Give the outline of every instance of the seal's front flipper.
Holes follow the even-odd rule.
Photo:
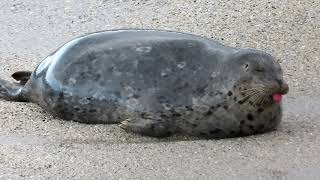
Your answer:
[[[128,119],[124,121],[123,120],[119,126],[123,129],[144,135],[156,137],[165,137],[171,135],[172,133],[171,129],[167,123],[162,119],[149,119],[142,118],[138,118],[134,119]]]
[[[30,77],[32,73],[31,71],[19,71],[17,72],[16,72],[12,74],[12,78],[13,78],[18,81],[19,81],[21,85],[25,85],[30,78]]]
[[[10,101],[18,101],[23,102],[28,100],[24,97],[22,89],[23,89],[23,86],[14,84],[4,80],[0,79],[0,98]]]

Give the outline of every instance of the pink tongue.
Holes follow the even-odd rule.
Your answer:
[[[274,101],[279,104],[280,103],[282,99],[282,95],[280,94],[273,94],[272,96]]]

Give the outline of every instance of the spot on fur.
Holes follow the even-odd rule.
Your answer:
[[[250,113],[248,115],[247,113],[247,118],[249,121],[253,121],[254,120],[254,116]]]

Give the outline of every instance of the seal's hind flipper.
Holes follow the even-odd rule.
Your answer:
[[[20,71],[16,72],[12,74],[12,78],[13,78],[18,81],[19,81],[21,85],[25,85],[29,79],[32,73],[31,71]]]
[[[10,101],[18,101],[23,102],[27,101],[23,94],[23,88],[25,88],[21,85],[17,85],[9,82],[5,80],[0,79],[0,98]]]

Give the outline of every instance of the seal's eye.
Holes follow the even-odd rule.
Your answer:
[[[261,73],[261,72],[265,72],[265,69],[259,68],[254,69],[255,71]]]

